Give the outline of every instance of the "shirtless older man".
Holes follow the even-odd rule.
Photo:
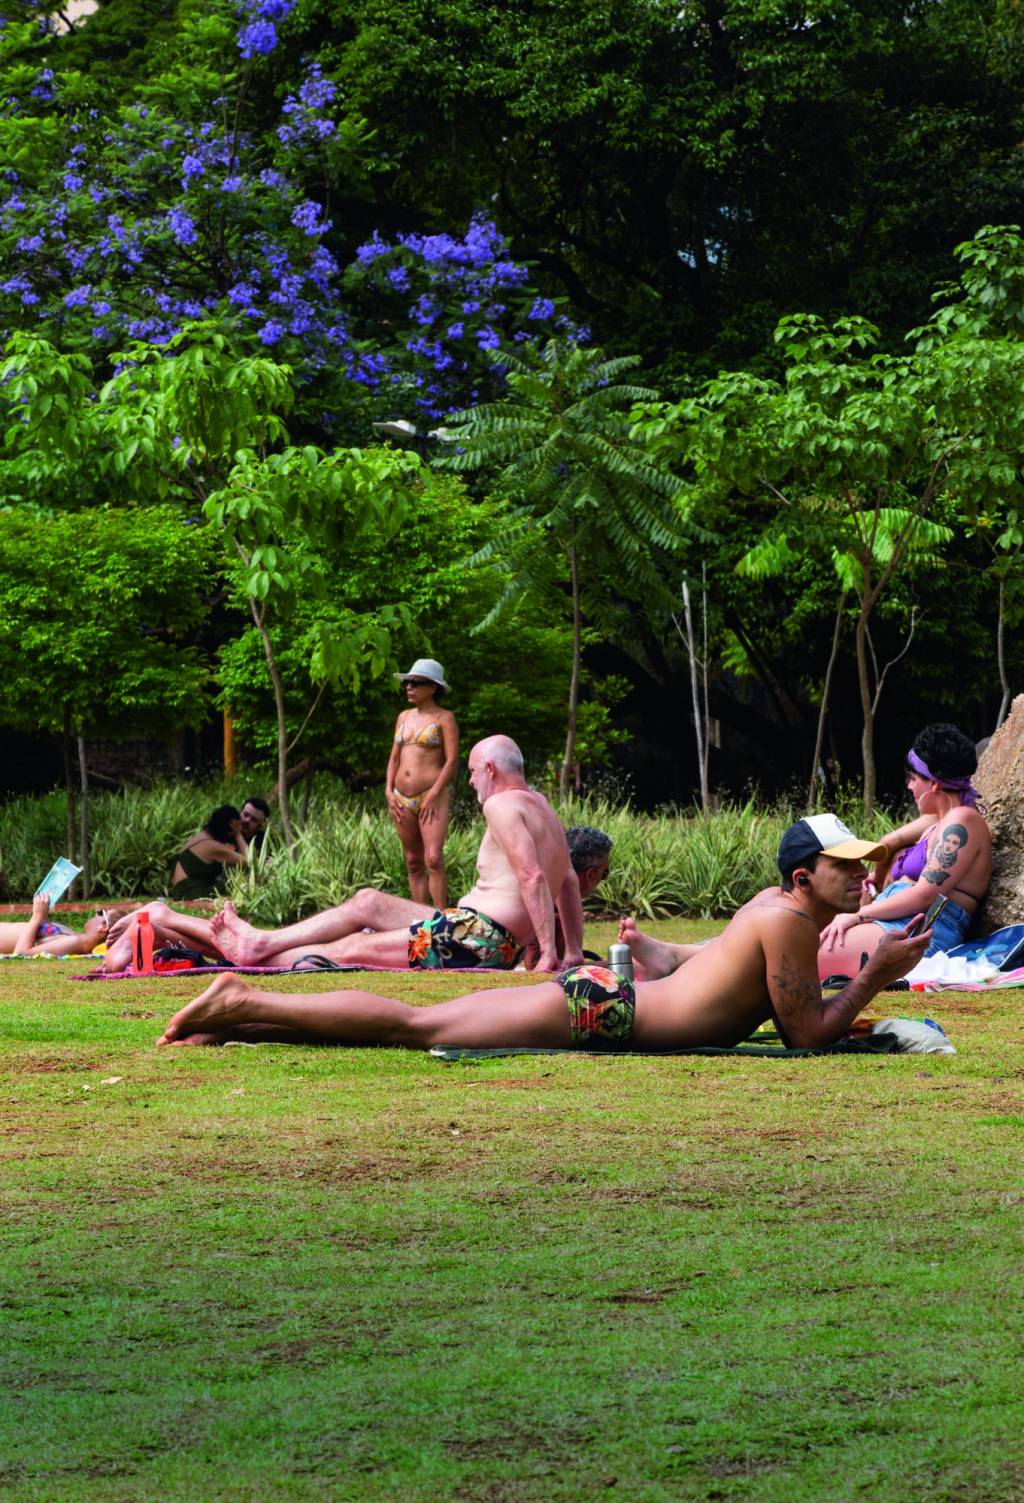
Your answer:
[[[470,781],[481,803],[487,827],[477,859],[478,881],[454,908],[430,913],[422,904],[366,887],[340,906],[277,931],[260,931],[241,920],[229,904],[211,922],[212,942],[226,958],[240,965],[290,965],[313,950],[336,962],[422,969],[489,967],[513,969],[529,946],[530,968],[552,971],[557,968],[555,917],[557,909],[569,961],[580,959],[583,923],[579,884],[570,863],[565,831],[544,796],[526,786],[521,751],[508,736],[493,736],[474,745],[469,756]]]
[[[837,994],[823,999],[817,976],[818,934],[837,913],[857,910],[866,859],[875,859],[878,847],[853,837],[835,821],[844,838],[825,843],[801,820],[783,839],[780,849],[781,889],[736,914],[722,935],[665,978],[633,986],[600,965],[566,969],[556,980],[525,988],[487,990],[419,1009],[360,990],[294,995],[265,992],[225,975],[172,1019],[161,1041],[166,1044],[217,1044],[234,1037],[429,1048],[442,1044],[469,1047],[575,1047],[583,1050],[628,1049],[655,1051],[702,1045],[734,1046],[771,1016],[791,1046],[821,1047],[837,1040],[878,991],[916,965],[929,937],[904,930],[887,932],[859,975]]]

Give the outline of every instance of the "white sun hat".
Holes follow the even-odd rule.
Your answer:
[[[435,660],[422,658],[416,660],[408,672],[394,674],[395,679],[402,682],[412,678],[420,678],[429,680],[446,690],[450,687],[445,680],[441,664]]]

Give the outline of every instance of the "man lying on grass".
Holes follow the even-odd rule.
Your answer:
[[[219,960],[225,959],[214,934],[225,932],[222,925],[196,915],[179,913],[159,900],[145,905],[153,928],[155,947],[184,946]],[[570,880],[576,879],[578,900],[590,897],[608,875],[612,840],[605,832],[590,826],[574,826],[565,832],[571,869]],[[130,967],[135,950],[136,918],[134,914],[125,918],[112,930],[104,962],[106,971],[120,972]],[[226,905],[234,930],[245,931],[270,941],[269,947],[259,951],[266,957],[265,964],[274,965],[284,960],[284,951],[280,948],[279,935],[288,931],[261,931],[253,929],[239,918],[231,905]],[[345,914],[349,904],[342,905],[295,926],[295,930],[319,925],[321,920],[337,923],[337,916]],[[560,969],[576,958],[568,954],[564,932],[556,917],[556,947]],[[362,906],[366,896],[388,903],[404,903],[372,889],[362,889],[349,903]],[[535,939],[527,945],[524,955],[525,969],[538,969],[539,948]],[[305,946],[297,946],[300,961],[310,955]],[[323,951],[323,946],[310,958],[317,958]]]
[[[667,1050],[703,1045],[734,1046],[771,1016],[790,1047],[820,1047],[836,1041],[878,991],[916,965],[928,942],[927,934],[910,934],[910,929],[888,932],[856,978],[838,995],[823,999],[817,976],[818,934],[837,913],[856,911],[868,859],[875,859],[879,848],[853,837],[837,820],[827,827],[842,836],[826,845],[803,820],[785,835],[780,846],[781,890],[737,913],[721,936],[665,978],[634,986],[600,965],[572,966],[553,981],[526,988],[494,988],[419,1009],[366,991],[343,990],[317,995],[289,995],[262,991],[226,975],[170,1020],[161,1044],[218,1044],[233,1039],[369,1044],[426,1049],[436,1046]]]
[[[709,945],[716,943],[721,936],[697,943],[681,944],[662,941],[640,930],[632,915],[620,920],[618,939],[631,948],[638,980],[648,981],[667,977]],[[832,814],[821,814],[798,821],[787,833],[780,846],[778,864],[783,874],[782,891],[786,886],[786,872],[794,857],[807,849],[833,849],[836,843],[852,838],[846,826]],[[818,974],[822,981],[827,977],[848,979],[851,971],[863,969],[876,940],[877,930],[866,938],[863,945],[850,943],[835,950],[836,939],[832,930],[826,929],[819,937]],[[749,909],[779,901],[780,887],[768,887],[756,894],[737,914],[741,914]],[[912,928],[913,914],[893,925],[901,930]],[[857,913],[859,908],[840,910],[844,914]],[[833,926],[843,934],[843,925]]]

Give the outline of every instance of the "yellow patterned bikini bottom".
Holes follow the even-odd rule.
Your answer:
[[[414,814],[418,813],[422,804],[425,794],[421,793],[413,796],[407,796],[400,792],[397,788],[392,788],[392,796],[405,808]]]

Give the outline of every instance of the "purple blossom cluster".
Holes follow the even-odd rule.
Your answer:
[[[284,21],[294,8],[295,0],[246,0],[240,8],[242,24],[237,36],[237,45],[242,58],[248,60],[269,54],[276,47],[278,40],[277,23]]]
[[[337,133],[337,123],[328,112],[337,94],[336,84],[322,76],[321,65],[314,63],[307,68],[306,75],[296,94],[286,97],[281,113],[287,118],[277,129],[278,138],[284,146],[315,146],[328,140]]]
[[[506,239],[491,220],[476,215],[461,240],[446,232],[433,235],[406,234],[389,244],[376,233],[356,251],[356,270],[365,292],[389,304],[400,298],[404,304],[406,330],[392,354],[392,379],[398,402],[414,403],[422,418],[433,420],[479,396],[482,388],[498,393],[504,376],[493,356],[509,338],[514,343],[545,340],[558,330],[572,331],[566,319],[558,317],[552,300],[538,296],[528,285],[528,267],[510,258]],[[399,325],[401,320],[389,314],[389,322]]]
[[[247,137],[230,138],[214,121],[192,126],[136,107],[98,134],[73,121],[63,159],[53,164],[50,193],[26,189],[14,169],[0,175],[0,324],[6,303],[31,312],[66,344],[112,344],[126,336],[161,343],[178,331],[185,320],[227,315],[267,348],[299,340],[298,361],[314,367],[337,363],[337,349],[348,341],[347,323],[340,312],[337,261],[321,242],[330,225],[319,203],[300,195],[283,172],[255,169],[255,152]],[[324,81],[313,74],[311,102],[326,101]]]
[[[138,104],[103,122],[95,109],[74,114],[48,92],[60,87],[46,68],[9,108],[41,115],[59,113],[64,125],[63,143],[49,163],[34,164],[31,179],[0,165],[0,326],[36,322],[63,347],[114,350],[127,338],[163,344],[191,320],[220,319],[295,368],[303,380],[348,383],[339,405],[369,400],[380,416],[418,415],[429,420],[501,389],[500,350],[512,343],[542,340],[568,326],[551,301],[530,288],[528,268],[512,259],[505,238],[487,217],[474,217],[464,235],[408,233],[388,242],[376,233],[358,249],[343,284],[331,237],[336,233],[323,205],[293,182],[288,163],[300,165],[337,134],[335,85],[314,61],[283,105],[281,121],[271,138],[258,142],[214,119],[191,123]],[[244,15],[252,56],[276,44],[276,25],[288,17],[295,0],[246,0]],[[265,165],[268,146],[276,153],[274,166]]]

